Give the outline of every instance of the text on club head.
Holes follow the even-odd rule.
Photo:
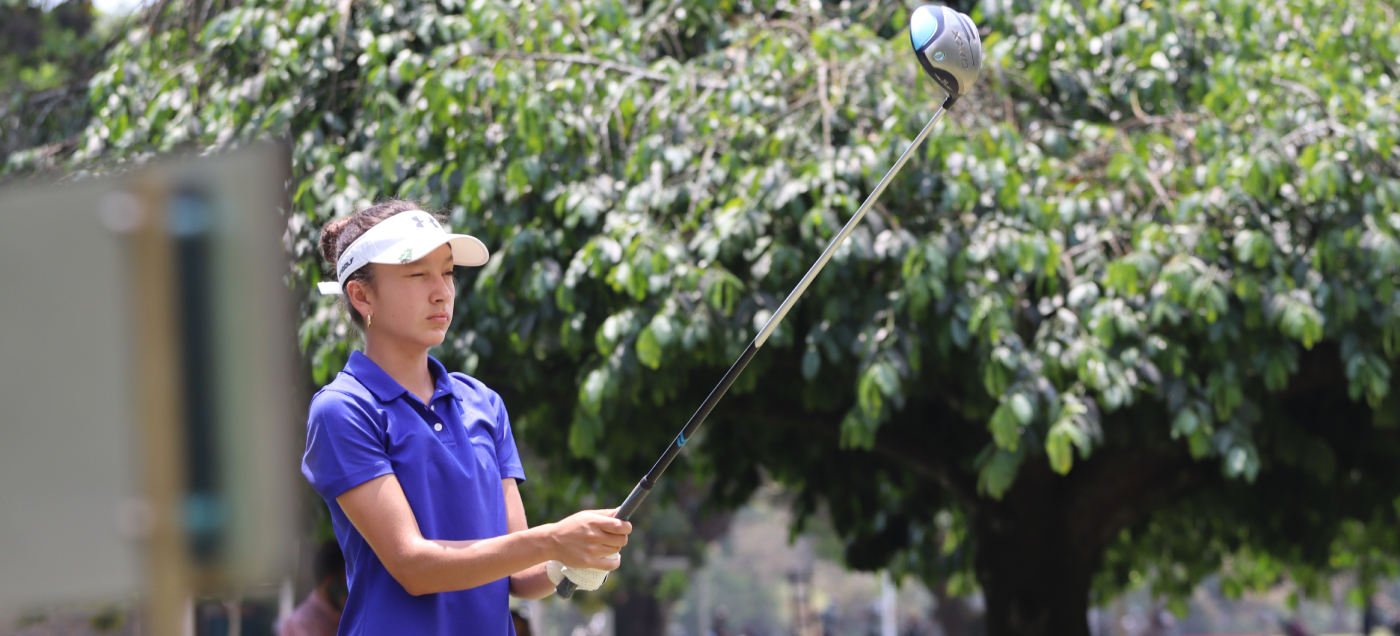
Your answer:
[[[971,66],[968,54],[967,42],[961,29],[954,28],[951,30],[955,42],[958,46],[958,53],[960,58],[961,66],[964,70],[970,70]]]

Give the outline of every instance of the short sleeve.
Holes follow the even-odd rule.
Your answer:
[[[491,397],[491,404],[495,407],[496,413],[495,439],[497,463],[501,474],[503,478],[514,478],[520,482],[527,481],[513,435],[505,405],[499,395],[492,392]]]
[[[312,400],[308,422],[306,447],[301,470],[315,490],[329,502],[348,490],[377,477],[393,473],[392,466],[387,455],[383,430],[376,422],[371,412],[352,396],[334,390],[324,390]]]

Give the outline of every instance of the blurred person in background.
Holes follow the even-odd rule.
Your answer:
[[[324,259],[334,265],[337,281],[318,284],[323,293],[343,296],[350,320],[364,335],[364,351],[353,351],[342,372],[311,399],[302,472],[329,506],[337,540],[345,555],[348,590],[338,634],[345,636],[400,634],[427,636],[469,633],[499,636],[515,635],[508,596],[538,600],[555,590],[546,564],[555,560],[571,568],[617,569],[631,524],[611,517],[609,510],[581,512],[556,523],[529,528],[518,487],[525,477],[502,398],[481,380],[449,371],[427,352],[442,343],[452,319],[457,291],[454,267],[486,264],[487,248],[473,236],[447,233],[438,218],[408,201],[390,200],[325,225],[319,242]]]
[[[337,631],[343,609],[348,596],[345,561],[339,545],[334,541],[327,541],[320,546],[315,557],[313,572],[319,584],[279,627],[278,636],[334,636]]]
[[[1299,619],[1295,618],[1289,619],[1280,619],[1280,626],[1285,636],[1313,636],[1312,632],[1307,629]]]
[[[729,612],[727,606],[723,605],[716,606],[712,613],[712,629],[707,636],[735,636],[728,626]]]
[[[1400,634],[1400,609],[1387,595],[1376,593],[1368,597],[1363,608],[1362,623],[1362,635],[1367,636],[1378,630],[1387,630],[1392,634]]]
[[[530,622],[517,610],[512,610],[511,613],[512,620],[517,636],[532,636],[532,632]]]

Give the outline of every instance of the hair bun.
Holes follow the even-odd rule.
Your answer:
[[[323,259],[331,264],[333,268],[339,256],[339,239],[349,223],[351,217],[346,216],[333,220],[325,225],[322,230],[319,245]]]

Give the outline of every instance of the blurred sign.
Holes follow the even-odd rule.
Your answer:
[[[115,178],[0,190],[0,609],[143,594],[151,599],[149,633],[165,633],[159,616],[191,594],[279,580],[290,568],[303,400],[294,339],[295,310],[284,279],[290,269],[282,244],[288,159],[280,146],[260,146],[224,156],[160,163]]]

